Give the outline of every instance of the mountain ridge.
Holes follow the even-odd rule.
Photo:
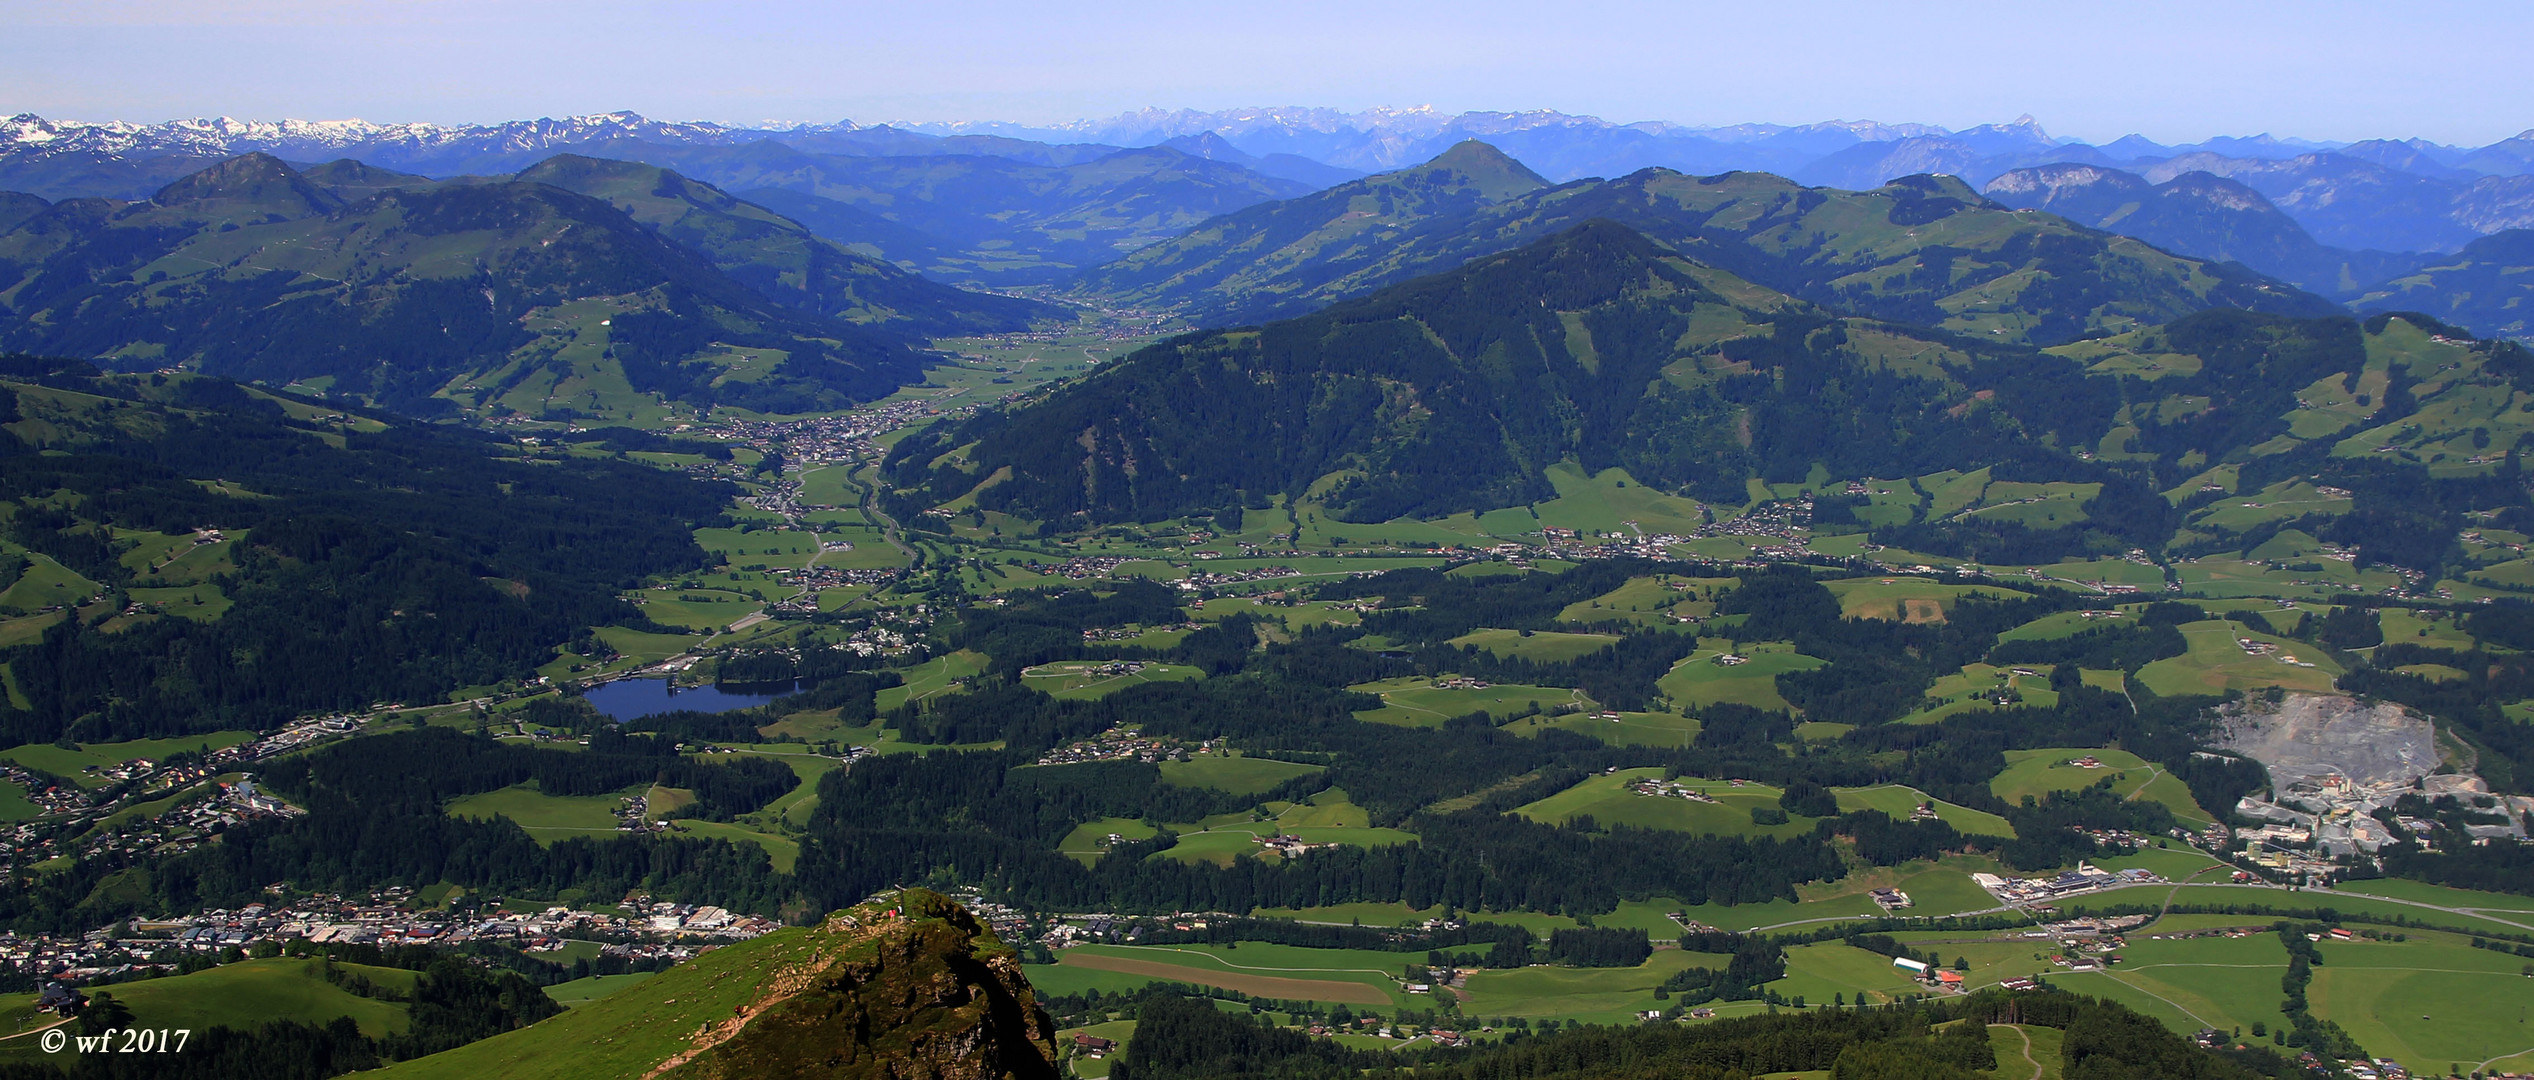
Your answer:
[[[55,203],[0,237],[0,301],[13,317],[0,325],[0,344],[24,350],[286,383],[307,379],[404,410],[445,411],[458,396],[480,408],[530,382],[547,388],[548,405],[593,405],[606,394],[651,395],[797,411],[877,396],[917,377],[922,361],[901,336],[782,307],[604,201],[551,185],[515,182],[382,189],[348,205],[268,155],[251,155],[162,189],[161,199],[119,206],[98,199]],[[696,360],[698,353],[731,346],[776,350],[777,361],[758,367],[725,350],[720,360]]]
[[[1768,173],[1730,173],[1699,177],[1651,168],[1612,180],[1500,189],[1508,198],[1434,196],[1476,190],[1451,161],[1512,161],[1500,151],[1462,145],[1434,163],[1235,213],[1076,278],[1075,289],[1113,302],[1181,310],[1202,321],[1248,322],[1289,315],[1514,247],[1591,218],[1610,218],[1743,277],[1839,310],[1960,331],[2054,344],[2096,329],[2171,319],[2206,306],[2234,306],[2315,316],[2339,310],[2329,302],[2238,268],[2172,255],[2131,239],[2009,210],[1950,177],[1910,177],[1864,193],[1807,187]]]

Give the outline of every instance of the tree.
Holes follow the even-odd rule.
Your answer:
[[[118,1030],[130,1027],[135,1017],[129,1008],[109,993],[100,991],[92,996],[87,1006],[79,1014],[80,1031],[92,1035],[111,1030]]]

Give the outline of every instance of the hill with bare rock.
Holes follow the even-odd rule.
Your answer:
[[[834,914],[815,927],[791,929],[710,952],[687,965],[538,1025],[399,1065],[384,1074],[397,1080],[497,1076],[518,1080],[734,1080],[763,1077],[888,1078],[892,1080],[1035,1080],[1058,1077],[1053,1026],[1021,972],[1020,959],[964,907],[936,893],[914,888]]]

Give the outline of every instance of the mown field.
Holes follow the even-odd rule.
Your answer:
[[[1454,717],[1481,712],[1500,719],[1533,709],[1545,712],[1565,705],[1589,709],[1593,703],[1576,689],[1495,683],[1483,689],[1438,687],[1435,679],[1412,677],[1350,686],[1349,690],[1378,695],[1384,703],[1382,708],[1355,713],[1358,720],[1422,727],[1435,727]]]
[[[1808,832],[1813,819],[1797,817],[1778,825],[1759,825],[1752,816],[1753,809],[1776,809],[1781,790],[1757,783],[1735,786],[1726,781],[1682,777],[1675,782],[1708,794],[1715,802],[1700,802],[1677,797],[1640,795],[1628,790],[1627,784],[1640,780],[1662,780],[1663,769],[1643,768],[1592,777],[1568,789],[1516,809],[1514,813],[1533,820],[1559,825],[1587,815],[1603,826],[1618,824],[1707,834],[1788,836]]]
[[[1782,673],[1813,670],[1826,666],[1828,662],[1793,651],[1791,645],[1775,643],[1733,643],[1712,639],[1702,639],[1699,650],[1657,681],[1657,687],[1668,701],[1685,708],[1727,703],[1781,711],[1790,707],[1777,688],[1775,678]],[[1744,663],[1728,665],[1717,661],[1728,652],[1748,658]]]
[[[613,813],[624,805],[624,797],[640,790],[644,785],[616,794],[595,796],[552,796],[541,793],[533,781],[453,800],[443,810],[451,817],[489,818],[502,817],[517,823],[541,844],[548,845],[570,836],[615,836],[617,820]]]
[[[234,962],[195,973],[95,988],[111,995],[131,1009],[136,1021],[154,1028],[189,1028],[198,1033],[217,1025],[249,1030],[279,1017],[322,1025],[338,1017],[350,1018],[365,1034],[375,1037],[405,1030],[410,1020],[403,1004],[358,996],[323,979],[315,960],[277,958]],[[0,995],[0,1028],[19,1032],[51,1022],[52,1016],[33,1011],[34,994]],[[33,1038],[0,1040],[0,1061],[46,1062],[58,1065],[76,1058],[76,1052],[44,1055]],[[341,966],[384,986],[410,990],[417,978],[415,971],[347,964]]]

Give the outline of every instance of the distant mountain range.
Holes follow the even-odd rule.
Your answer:
[[[484,413],[629,418],[666,400],[784,412],[840,407],[921,379],[920,338],[1021,328],[1054,311],[1039,303],[954,289],[816,237],[802,226],[701,183],[647,165],[558,155],[519,176],[443,182],[346,161],[303,170],[257,152],[184,176],[142,201],[0,199],[0,220],[18,218],[0,237],[0,348],[145,368],[168,367],[344,394],[424,416],[466,408]]]
[[[217,160],[254,151],[305,164],[341,159],[437,178],[513,173],[561,152],[661,165],[776,209],[828,239],[947,281],[1001,286],[1051,283],[1182,234],[1207,218],[1419,164],[1473,138],[1498,148],[1550,183],[1625,176],[1650,167],[1703,176],[1738,171],[1771,172],[1810,187],[1868,191],[1905,175],[1950,174],[2012,206],[2045,208],[2194,257],[2235,261],[2325,295],[2350,300],[2428,260],[2400,256],[2454,253],[2480,237],[2534,225],[2534,131],[2478,148],[2412,139],[2333,143],[2262,135],[2166,145],[2134,134],[2099,146],[2053,136],[2031,117],[1955,130],[1932,125],[1866,121],[1697,127],[1668,123],[1617,123],[1554,111],[1446,113],[1432,109],[1254,108],[1216,111],[1151,110],[1045,127],[1002,123],[737,125],[656,121],[629,112],[475,125],[201,119],[152,124],[63,122],[23,114],[0,122],[0,189],[56,200],[88,196],[137,199]],[[2109,189],[2077,198],[2073,177],[2096,183],[2116,171],[2159,191],[2152,214],[2123,214]],[[2235,186],[2171,182],[2202,173],[2259,194],[2264,205],[2250,207]],[[2043,186],[2057,193],[2048,208],[2032,201]],[[2047,183],[2022,173],[2058,168]]]
[[[1598,218],[1615,221],[1742,278],[1833,309],[2004,341],[2052,344],[2220,306],[2310,316],[2338,311],[2331,302],[2237,267],[2186,258],[2047,216],[2018,214],[1949,177],[1917,176],[1862,192],[1809,188],[1773,175],[1747,172],[1697,177],[1654,167],[1611,180],[1553,184],[1488,144],[1471,140],[1418,167],[1361,179],[1304,197],[1247,208],[1082,276],[1079,288],[1109,302],[1182,311],[1213,326],[1293,315],[1525,244]]]

